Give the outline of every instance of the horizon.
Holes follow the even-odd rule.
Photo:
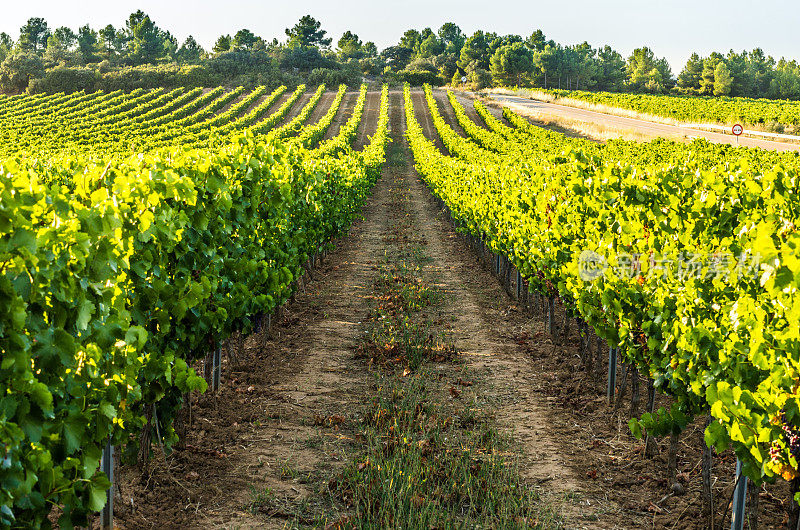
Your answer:
[[[697,52],[703,57],[714,51],[726,54],[732,49],[738,52],[758,48],[776,59],[800,60],[800,46],[791,37],[795,27],[800,26],[800,10],[783,0],[757,4],[746,0],[698,4],[677,0],[650,5],[626,0],[614,0],[601,4],[584,0],[575,0],[570,18],[563,17],[561,8],[539,3],[508,2],[487,12],[484,2],[447,0],[433,3],[417,0],[389,2],[377,5],[357,0],[348,0],[334,5],[316,0],[293,5],[263,5],[251,0],[232,0],[224,5],[201,0],[189,7],[176,3],[164,4],[149,0],[108,4],[93,0],[82,3],[35,0],[26,4],[6,7],[0,29],[16,40],[21,26],[31,17],[43,17],[51,29],[65,25],[74,30],[87,23],[95,30],[110,24],[120,28],[131,12],[141,9],[161,28],[173,34],[181,43],[191,34],[206,51],[210,51],[218,37],[245,28],[268,41],[286,39],[284,29],[293,26],[301,16],[308,14],[320,21],[335,45],[342,33],[353,30],[363,42],[372,41],[381,50],[398,42],[405,30],[430,27],[435,31],[445,22],[455,22],[467,36],[480,29],[501,35],[518,34],[525,37],[540,28],[548,38],[566,46],[587,41],[595,49],[608,44],[627,58],[636,47],[647,46],[659,57],[667,58],[675,77],[679,74],[691,54]],[[673,38],[678,33],[693,36],[689,41]],[[763,36],[745,30],[751,27],[762,28]],[[713,34],[696,25],[714,27]],[[509,15],[509,9],[514,9],[514,16]]]

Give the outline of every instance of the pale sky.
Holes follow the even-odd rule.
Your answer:
[[[75,30],[88,22],[94,29],[110,24],[120,27],[131,12],[141,8],[162,28],[168,30],[181,41],[191,34],[208,50],[218,36],[245,28],[268,40],[285,38],[284,29],[293,25],[302,15],[310,14],[322,22],[322,26],[336,42],[345,30],[354,31],[362,40],[375,42],[379,49],[395,44],[406,29],[430,27],[435,30],[448,20],[457,23],[467,35],[478,29],[504,34],[514,33],[526,36],[540,27],[547,36],[563,44],[574,44],[586,40],[595,47],[608,44],[626,56],[636,47],[648,44],[659,57],[667,57],[676,76],[693,50],[705,55],[713,51],[739,50],[760,47],[770,56],[800,59],[800,4],[790,0],[670,0],[658,1],[636,0],[530,0],[526,1],[446,0],[369,1],[365,0],[275,2],[251,0],[195,0],[191,2],[158,0],[120,1],[98,0],[3,0],[0,4],[0,29],[17,39],[21,27],[29,17],[42,16],[52,28],[65,25]]]

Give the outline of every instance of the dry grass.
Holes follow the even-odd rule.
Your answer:
[[[640,112],[628,109],[593,103],[573,98],[559,98],[551,94],[534,89],[519,89],[493,88],[488,92],[499,94],[517,96],[535,100],[549,102],[572,107],[599,112],[616,116],[638,119],[675,126],[685,126],[688,124],[673,119]]]
[[[587,121],[573,119],[555,115],[546,114],[522,107],[515,107],[514,111],[530,120],[536,125],[573,137],[580,137],[604,143],[610,140],[619,139],[641,142],[648,142],[657,137],[665,137],[661,135],[641,132],[633,129],[609,126]],[[480,101],[486,105],[499,108],[504,106],[491,98],[481,97]],[[665,138],[682,142],[688,142],[692,139],[680,134],[676,134]]]
[[[534,100],[555,103],[561,105],[593,111],[616,116],[643,120],[663,124],[727,134],[730,132],[701,124],[693,124],[679,121],[674,119],[628,109],[593,103],[573,98],[560,98],[548,93],[533,89],[523,89],[493,88],[487,92],[498,94],[516,96]],[[749,130],[769,133],[774,132],[765,127],[749,124],[746,126]],[[786,143],[796,143],[793,139],[777,137],[766,137],[765,140],[778,141]],[[725,126],[733,123],[715,123],[708,125]],[[752,137],[761,138],[759,134]],[[745,136],[751,136],[745,133]]]

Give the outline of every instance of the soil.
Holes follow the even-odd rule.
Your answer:
[[[229,110],[232,106],[237,104],[243,99],[247,96],[248,92],[244,91],[243,93],[236,97],[221,108],[216,111],[214,115],[219,115],[223,114]]]
[[[327,140],[336,136],[339,132],[342,125],[347,122],[354,109],[358,94],[353,92],[348,92],[345,95],[338,111],[333,121],[323,137],[323,141]]]
[[[323,93],[316,107],[309,117],[306,123],[310,125],[316,124],[327,112],[330,108],[333,101],[336,95],[336,92],[327,91]]]
[[[377,123],[380,104],[380,93],[376,92],[368,92],[365,101],[362,117],[357,132],[356,139],[353,147],[357,150],[361,150],[368,144],[370,136],[374,133],[377,128]]]
[[[394,224],[392,188],[403,185],[409,189],[410,236],[426,244],[425,272],[445,295],[439,328],[450,336],[473,373],[493,388],[493,411],[502,429],[514,436],[521,476],[539,491],[542,503],[561,515],[564,528],[706,528],[700,514],[700,461],[702,424],[693,425],[681,438],[678,455],[678,480],[686,493],[670,496],[666,476],[667,441],[660,441],[658,455],[645,459],[643,442],[633,438],[628,428],[629,402],[615,415],[606,402],[602,362],[589,372],[581,362],[574,322],[569,332],[552,337],[545,333],[543,315],[535,295],[516,300],[514,282],[500,281],[491,271],[489,253],[475,250],[468,239],[457,233],[448,217],[414,171],[412,158],[404,137],[405,124],[402,92],[390,93],[390,126],[393,149],[360,219],[308,277],[292,302],[287,304],[270,331],[230,341],[223,363],[223,383],[220,392],[193,396],[191,425],[178,448],[165,458],[159,450],[148,471],[122,466],[115,509],[118,528],[281,528],[298,523],[297,505],[330,507],[320,486],[343,466],[356,443],[348,426],[356,422],[358,411],[372,391],[369,366],[355,359],[354,350],[362,338],[379,265],[389,246],[399,244],[387,235]],[[785,523],[787,489],[784,484],[761,489],[759,517],[762,527],[773,528]],[[734,461],[729,453],[714,457],[717,525],[728,511]],[[370,91],[356,145],[361,148],[375,130],[380,94]],[[416,118],[441,149],[420,91],[413,92]],[[348,92],[332,128],[336,130],[352,111],[356,94]],[[254,509],[266,493],[272,500],[268,509]],[[437,97],[446,118],[454,121],[446,101]],[[646,400],[646,382],[641,380],[641,414]],[[563,323],[563,309],[557,303],[556,322]],[[328,520],[339,521],[341,513],[333,512]],[[596,357],[603,361],[605,344]],[[473,110],[469,117],[481,124]]]
[[[306,91],[297,99],[282,121],[276,124],[275,123],[275,128],[288,123],[298,115],[310,100],[313,94],[313,92]],[[275,107],[276,109],[280,107]]]

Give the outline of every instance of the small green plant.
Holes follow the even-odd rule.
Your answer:
[[[251,513],[255,514],[261,509],[267,508],[273,504],[275,499],[274,493],[267,486],[259,489],[251,485],[250,488],[250,501],[246,509]]]
[[[296,479],[300,474],[299,470],[292,464],[290,460],[285,460],[287,461],[282,462],[280,470],[280,475],[282,479]]]

